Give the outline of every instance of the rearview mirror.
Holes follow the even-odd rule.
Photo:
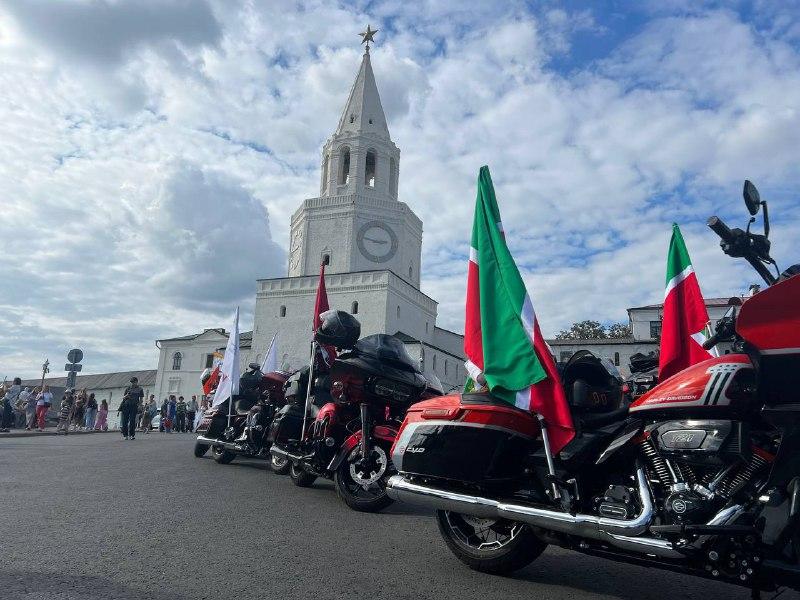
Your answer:
[[[746,206],[751,216],[755,216],[759,211],[761,202],[760,199],[760,195],[754,184],[748,180],[745,180],[744,184],[743,195]]]

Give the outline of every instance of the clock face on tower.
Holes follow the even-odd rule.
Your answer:
[[[386,224],[378,220],[373,220],[363,224],[358,231],[357,236],[357,245],[359,250],[364,257],[373,262],[381,263],[389,261],[396,253],[398,245],[398,238],[394,231]]]

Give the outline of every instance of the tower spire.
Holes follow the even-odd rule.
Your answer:
[[[369,25],[366,30],[359,35],[363,37],[362,42],[366,47],[359,70],[342,113],[336,132],[336,135],[368,133],[384,138],[390,138],[385,117],[370,60],[369,45],[370,41],[374,42],[374,35],[378,30],[372,30]]]

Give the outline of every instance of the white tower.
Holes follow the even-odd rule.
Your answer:
[[[361,271],[388,270],[419,289],[422,223],[407,205],[397,200],[400,151],[391,139],[371,65],[368,45],[335,132],[324,145],[322,151],[320,197],[305,200],[292,217],[290,231],[289,277],[317,274],[320,263],[326,261],[330,274]]]

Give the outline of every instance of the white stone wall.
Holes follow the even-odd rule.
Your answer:
[[[206,356],[218,349],[226,346],[228,337],[214,330],[209,330],[193,340],[165,340],[160,342],[160,349],[154,393],[159,403],[170,394],[181,395],[188,399],[193,395],[200,397],[203,393],[200,378],[202,372],[206,367]],[[182,356],[180,369],[173,370],[173,358],[176,352],[180,352]]]

